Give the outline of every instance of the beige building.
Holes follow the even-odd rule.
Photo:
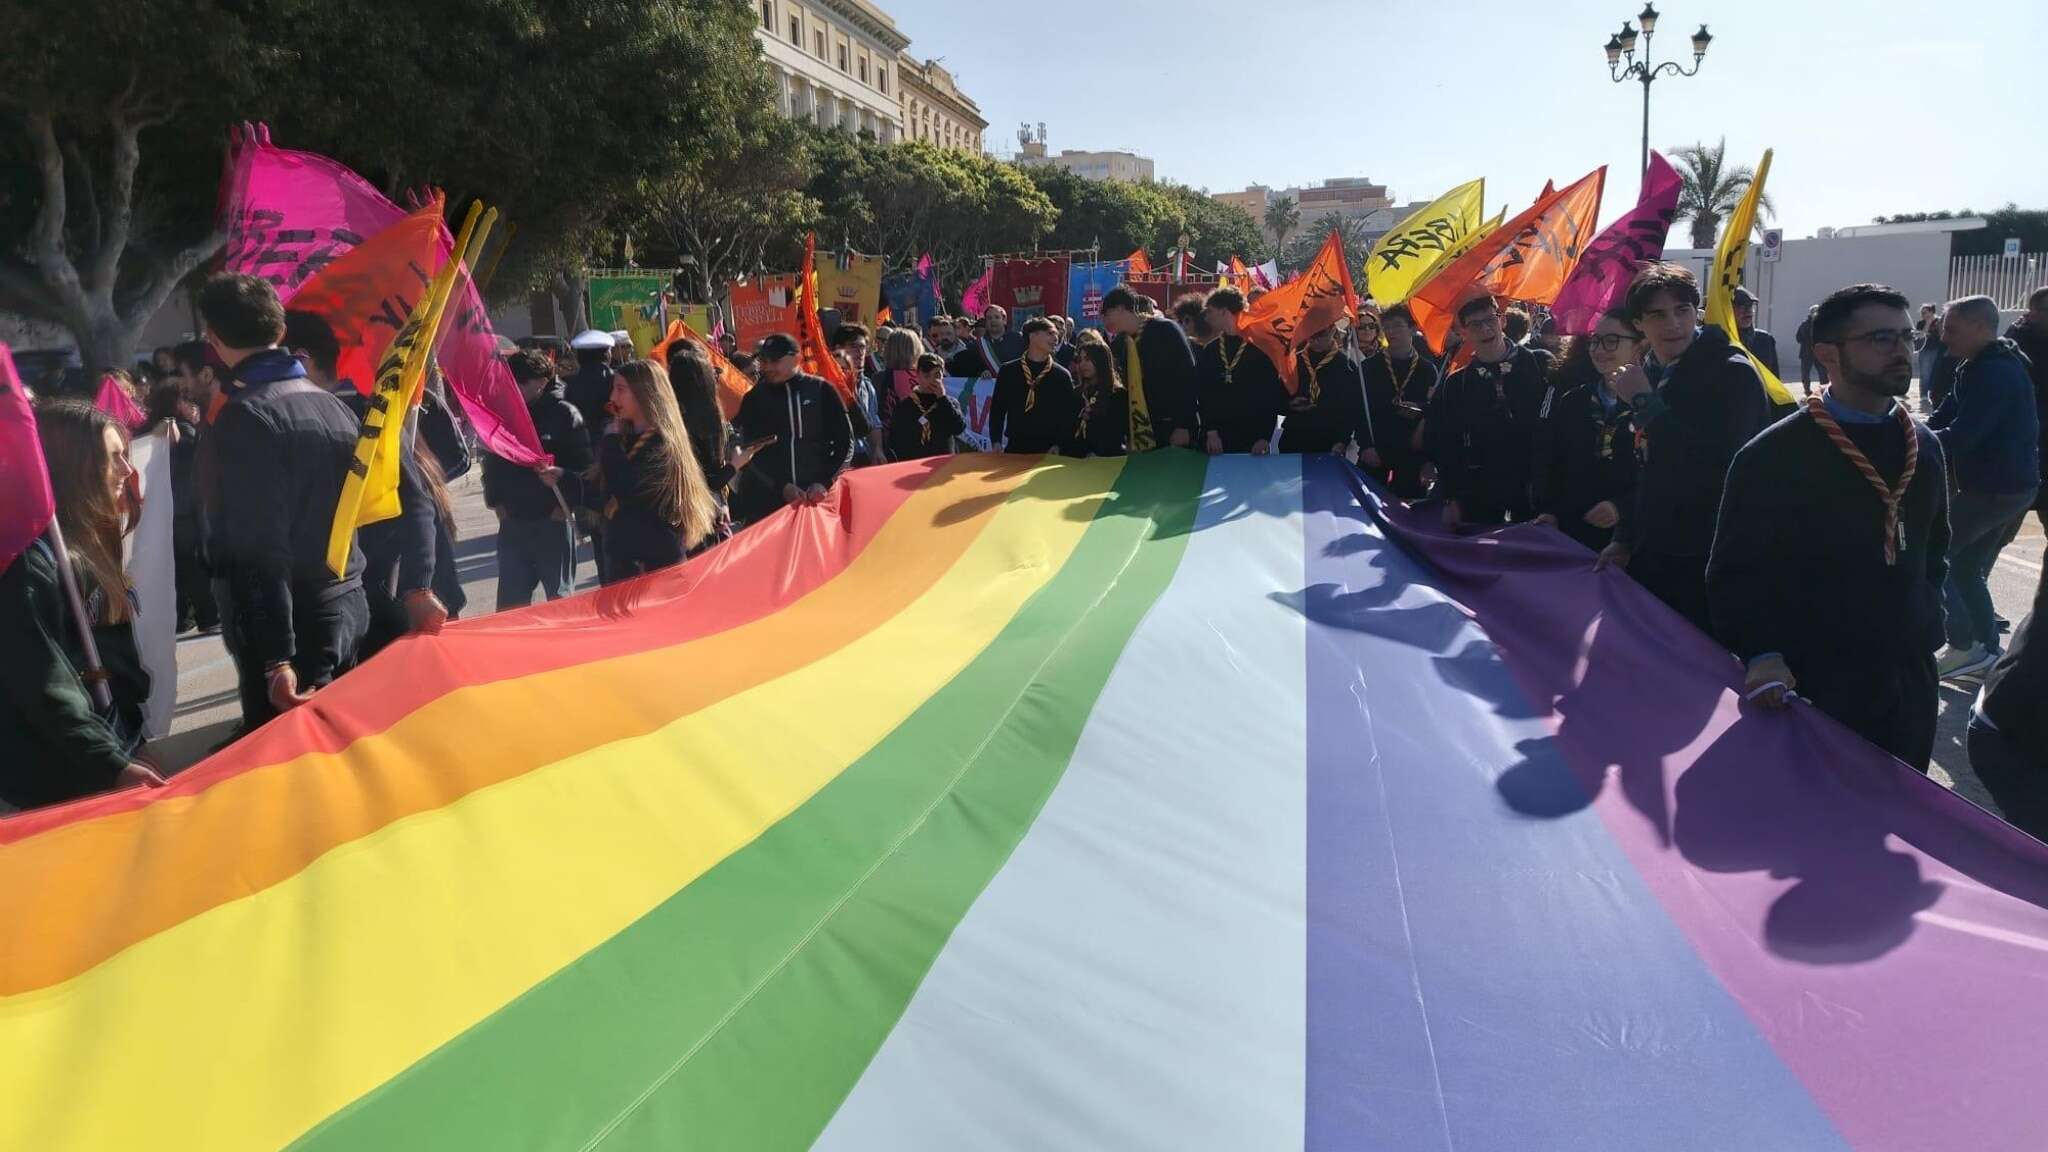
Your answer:
[[[911,140],[926,140],[944,147],[979,154],[984,150],[983,135],[987,125],[974,101],[960,91],[952,75],[934,61],[919,62],[905,52],[899,55],[897,66],[900,111],[905,137]]]
[[[1089,179],[1137,182],[1154,182],[1154,160],[1126,151],[1093,151],[1063,150],[1056,155],[1049,154],[1046,146],[1044,125],[1040,124],[1034,139],[1027,124],[1018,132],[1019,150],[1014,161],[1021,165],[1053,165]]]
[[[1242,191],[1212,194],[1212,199],[1220,203],[1240,208],[1246,212],[1263,226],[1264,213],[1274,198],[1274,194],[1271,189],[1261,185],[1254,185]]]
[[[785,115],[852,132],[867,131],[886,144],[904,138],[899,55],[909,42],[885,12],[865,0],[757,0],[758,22],[756,33],[777,86],[777,107]]]
[[[1281,194],[1294,197],[1304,224],[1333,213],[1347,220],[1369,216],[1377,210],[1392,207],[1392,201],[1385,186],[1376,184],[1365,178],[1338,178],[1326,180],[1317,186],[1287,189]]]

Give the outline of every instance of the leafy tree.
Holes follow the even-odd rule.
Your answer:
[[[2033,253],[2048,251],[2048,210],[2019,208],[2016,203],[2008,202],[2003,208],[1983,214],[1969,208],[1958,211],[1943,210],[1932,212],[1905,213],[1873,218],[1876,224],[1939,221],[1980,216],[1986,220],[1985,228],[1952,233],[1951,248],[1953,256],[2002,254],[2005,238],[2020,237],[2023,251]]]
[[[742,0],[549,0],[372,0],[344,6],[309,0],[200,0],[188,5],[118,4],[108,0],[0,5],[0,42],[36,48],[12,54],[0,96],[0,306],[65,325],[92,367],[127,361],[137,334],[176,283],[219,250],[214,211],[227,123],[246,119],[270,121],[280,145],[332,154],[395,196],[405,187],[440,186],[455,203],[482,196],[519,229],[492,286],[502,296],[552,284],[615,233],[623,211],[650,181],[674,172],[747,107],[766,105],[771,89],[753,34],[755,8]]]
[[[1334,210],[1322,214],[1298,233],[1282,260],[1287,267],[1306,268],[1313,260],[1332,231],[1340,235],[1348,267],[1352,268],[1356,284],[1363,285],[1364,277],[1362,271],[1371,248],[1371,240],[1368,235],[1368,218],[1364,216],[1346,217]]]
[[[818,225],[820,205],[803,191],[817,170],[810,143],[799,127],[763,105],[744,114],[716,132],[672,174],[649,181],[635,213],[679,260],[695,298],[710,301],[724,284],[742,274],[766,270],[770,250],[786,251],[788,239]]]
[[[1058,210],[1057,223],[1044,242],[1047,247],[1058,249],[1099,248],[1106,259],[1118,259],[1140,247],[1152,248],[1164,216],[1172,211],[1172,202],[1155,185],[1118,180],[1093,180],[1052,165],[1032,165],[1019,169]]]
[[[1709,250],[1714,247],[1721,222],[1734,211],[1755,177],[1754,170],[1746,165],[1731,165],[1727,162],[1726,143],[1724,138],[1714,145],[1694,144],[1672,150],[1682,182],[1676,218],[1690,220],[1692,247]],[[1774,206],[1767,191],[1759,200],[1759,209],[1754,226],[1759,236],[1763,230],[1766,217],[1776,215]]]
[[[1300,226],[1301,215],[1297,199],[1290,195],[1283,195],[1270,202],[1265,211],[1263,221],[1266,229],[1273,237],[1273,252],[1276,259],[1286,250],[1286,238]]]

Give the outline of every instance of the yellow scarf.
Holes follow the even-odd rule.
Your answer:
[[[1128,396],[1129,418],[1129,451],[1134,453],[1152,450],[1158,448],[1145,398],[1142,365],[1138,347],[1139,339],[1137,332],[1126,337],[1127,345],[1125,384]]]

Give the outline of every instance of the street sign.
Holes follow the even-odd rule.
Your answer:
[[[2018,258],[2021,254],[2021,239],[2017,237],[2005,238],[2003,254],[2005,258]]]
[[[1760,258],[1762,262],[1778,262],[1781,257],[1783,238],[1783,231],[1779,228],[1765,230],[1763,235]]]

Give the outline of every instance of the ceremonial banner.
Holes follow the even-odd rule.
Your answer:
[[[710,334],[715,337],[718,320],[713,311],[711,305],[705,304],[670,305],[670,317],[682,319],[693,332]]]
[[[830,351],[818,313],[817,281],[815,273],[815,236],[813,232],[807,235],[804,257],[797,279],[798,298],[795,305],[801,371],[822,378],[831,384],[848,404],[854,404],[857,382],[851,379]]]
[[[1456,187],[1403,220],[1375,243],[1367,258],[1367,293],[1384,307],[1406,299],[1479,228],[1483,215],[1485,180],[1481,178]]]
[[[0,1134],[5,1149],[859,1150],[1104,1149],[2035,1152],[2047,1127],[2047,849],[1801,703],[1770,713],[1742,703],[1740,666],[1633,581],[1596,575],[1592,553],[1536,525],[1460,537],[1380,495],[1338,458],[1159,452],[1126,458],[951,457],[848,471],[821,506],[787,508],[683,565],[564,600],[452,623],[432,642],[403,641],[159,790],[134,790],[0,820],[0,1070],[11,1090]]]
[[[729,301],[739,345],[742,351],[753,352],[762,338],[775,333],[797,336],[797,325],[795,312],[796,278],[790,275],[758,276],[746,282],[732,285],[729,291]]]
[[[1101,297],[1125,280],[1129,266],[1127,261],[1076,263],[1071,266],[1067,297],[1077,328],[1102,328],[1101,315]]]
[[[659,319],[661,294],[669,287],[669,277],[654,275],[591,277],[587,282],[586,293],[591,326],[604,331],[626,330],[632,339],[636,356],[646,356],[662,335],[663,325]]]
[[[1583,199],[1590,189],[1596,214],[1598,189],[1604,178],[1604,166],[1563,190],[1551,190],[1510,221],[1494,229],[1440,269],[1410,295],[1407,301],[1430,347],[1441,349],[1455,319],[1456,308],[1468,295],[1487,291],[1515,265],[1556,246],[1556,237],[1567,219],[1583,211]],[[1555,267],[1555,258],[1545,254],[1545,267]]]
[[[930,254],[925,254],[913,272],[899,273],[886,278],[883,283],[883,297],[894,316],[922,331],[932,318],[944,312],[936,270]]]
[[[1758,373],[1773,404],[1783,407],[1797,404],[1788,388],[1741,342],[1734,310],[1733,292],[1741,283],[1758,207],[1772,160],[1772,150],[1767,148],[1749,186],[1734,212],[1725,223],[1716,250],[1713,276],[1709,284],[1706,305],[1706,322],[1722,329],[1736,346],[1742,349]]]
[[[132,586],[138,608],[131,628],[138,655],[151,678],[150,693],[143,706],[145,736],[154,740],[170,732],[177,706],[177,621],[171,445],[167,437],[170,425],[164,424],[156,434],[134,438],[128,452],[143,499],[141,516],[124,542],[124,570]]]
[[[695,345],[706,354],[716,373],[720,408],[728,421],[737,416],[740,401],[753,385],[753,381],[727,358],[715,343],[704,338],[685,320],[679,318],[671,321],[664,338],[649,351],[649,358],[666,365],[668,351],[676,341],[686,341]]]
[[[1185,295],[1203,296],[1221,285],[1219,278],[1212,276],[1201,276],[1175,280],[1163,273],[1154,272],[1142,275],[1132,274],[1124,281],[1133,291],[1152,298],[1162,315],[1172,318],[1174,304]]]
[[[1592,335],[1601,316],[1623,304],[1631,278],[1643,265],[1660,259],[1675,213],[1682,182],[1676,170],[1658,153],[1652,152],[1638,201],[1633,209],[1608,226],[1586,249],[1572,275],[1551,305],[1552,314],[1564,334]]]
[[[1291,394],[1297,390],[1295,350],[1311,335],[1356,312],[1357,300],[1340,233],[1333,230],[1302,277],[1263,295],[1240,315],[1239,332],[1272,360]]]
[[[854,322],[872,327],[876,322],[876,311],[882,297],[881,285],[884,262],[882,257],[845,252],[823,262],[818,269],[818,296],[821,308],[831,308],[838,312],[842,322]]]
[[[222,259],[226,270],[267,276],[288,304],[307,279],[376,232],[401,220],[407,214],[347,168],[323,156],[273,147],[266,128],[256,127],[236,140],[222,198],[230,238]],[[466,274],[457,288],[448,333],[436,353],[447,379],[462,403],[464,415],[489,450],[512,463],[535,468],[552,462],[541,450],[526,404],[497,350],[496,337],[475,286]],[[444,258],[455,245],[444,226],[438,241]]]
[[[44,532],[54,516],[54,502],[46,463],[43,457],[32,408],[7,345],[0,342],[0,573],[4,571]]]
[[[443,203],[440,197],[384,229],[322,268],[295,293],[290,308],[320,315],[330,326],[340,348],[335,375],[366,395],[371,393],[383,354],[445,261],[438,239],[443,229]]]
[[[1066,312],[1070,261],[1063,256],[1054,258],[1000,260],[993,265],[988,295],[988,303],[1004,308],[1009,313],[1011,329],[1019,329],[1024,321],[1033,317]]]

